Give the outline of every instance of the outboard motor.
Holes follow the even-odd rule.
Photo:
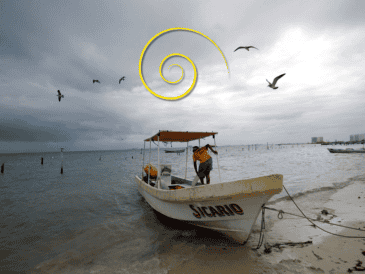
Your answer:
[[[161,189],[165,189],[167,190],[170,188],[167,186],[171,185],[171,165],[160,165],[160,181]]]

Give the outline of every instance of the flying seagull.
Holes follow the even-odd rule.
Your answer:
[[[238,50],[239,49],[247,49],[245,50],[249,51],[249,48],[254,48],[258,50],[258,49],[252,46],[248,46],[246,47],[240,46],[242,47],[238,47],[234,52]]]
[[[93,80],[93,83],[98,82],[96,83],[100,83],[99,80]]]
[[[58,90],[58,95],[55,96],[58,96],[59,102],[61,101],[61,98],[64,98],[64,95],[61,94],[60,90]]]
[[[276,84],[279,79],[285,75],[285,74],[285,73],[278,76],[274,79],[272,85],[267,79],[265,80],[269,83],[268,87],[270,87],[274,89],[276,89],[279,87],[275,87]]]
[[[125,76],[124,75],[121,79],[120,77],[119,83],[119,85],[121,81],[124,80],[125,80]]]

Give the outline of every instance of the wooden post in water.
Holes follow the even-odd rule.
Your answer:
[[[4,171],[4,162],[1,167],[1,172],[3,175]]]
[[[61,174],[63,174],[63,149],[65,148],[61,148]]]
[[[43,165],[43,156],[41,159],[41,165]]]

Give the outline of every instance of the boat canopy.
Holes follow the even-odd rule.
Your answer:
[[[215,132],[198,132],[178,131],[158,131],[160,132],[156,134],[149,138],[143,141],[146,141],[144,142],[153,141],[158,141],[158,135],[159,137],[159,141],[166,142],[187,142],[203,138],[210,136],[213,136],[219,133]]]

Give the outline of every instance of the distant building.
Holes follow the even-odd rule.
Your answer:
[[[312,137],[312,143],[324,142],[323,141],[323,137]]]
[[[350,142],[353,141],[355,142],[365,140],[365,134],[356,134],[354,135],[350,135]]]

